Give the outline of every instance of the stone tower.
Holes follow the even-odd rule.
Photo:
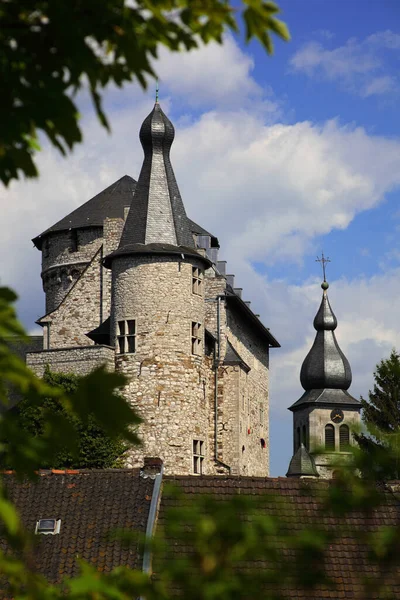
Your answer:
[[[321,304],[314,320],[314,327],[317,332],[313,346],[304,361],[301,369],[300,380],[305,392],[289,409],[293,412],[293,456],[286,476],[319,476],[327,478],[332,477],[333,471],[332,463],[336,457],[334,453],[339,451],[345,460],[347,449],[352,442],[351,428],[360,423],[360,402],[348,393],[352,378],[351,369],[348,361],[338,345],[334,331],[337,326],[337,320],[331,308],[327,294],[329,285],[325,280],[321,285],[323,292]]]
[[[140,138],[144,152],[144,160],[135,193],[135,203],[128,215],[118,249],[106,257],[104,265],[112,270],[111,331],[111,342],[116,348],[116,370],[129,376],[130,382],[125,392],[145,421],[139,430],[143,445],[139,450],[133,449],[127,463],[132,466],[141,465],[144,456],[158,456],[163,459],[167,472],[186,473],[191,471],[192,451],[191,445],[197,440],[199,447],[192,450],[203,461],[209,455],[204,446],[207,442],[199,433],[208,431],[208,408],[205,391],[206,382],[203,364],[205,307],[204,298],[204,270],[211,265],[210,260],[196,248],[169,157],[175,129],[157,102],[142,124]],[[203,473],[212,470],[209,464],[202,464]]]

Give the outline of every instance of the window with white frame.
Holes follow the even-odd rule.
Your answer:
[[[192,291],[194,294],[201,295],[202,293],[203,275],[203,271],[200,269],[196,267],[192,267]]]
[[[203,471],[204,451],[204,441],[200,440],[193,440],[193,474],[201,475]]]
[[[200,323],[196,322],[192,322],[191,329],[191,340],[192,354],[197,355],[201,354],[202,345],[201,341],[202,335],[202,328]]]
[[[136,321],[134,319],[118,321],[117,326],[117,354],[134,353],[136,350]]]

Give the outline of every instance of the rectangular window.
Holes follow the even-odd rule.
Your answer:
[[[124,320],[122,321],[118,321],[117,330],[117,353],[120,354],[130,353],[134,353],[136,349],[136,320]]]
[[[204,449],[204,441],[198,440],[193,440],[193,473],[200,475],[203,473]]]
[[[196,355],[200,355],[202,346],[201,339],[202,337],[201,324],[196,322],[192,322],[191,331],[191,338],[192,354]]]
[[[195,267],[192,267],[192,291],[193,293],[198,295],[202,295],[203,273],[204,272],[200,269]]]

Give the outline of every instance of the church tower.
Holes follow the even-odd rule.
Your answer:
[[[300,380],[305,392],[289,409],[293,412],[293,454],[287,476],[309,477],[318,476],[331,479],[333,472],[333,464],[337,457],[334,453],[338,452],[345,458],[350,444],[352,444],[351,428],[359,424],[361,403],[348,393],[352,378],[351,368],[348,361],[338,345],[334,332],[337,326],[337,320],[331,308],[327,293],[329,286],[325,279],[322,284],[323,294],[321,304],[314,320],[314,327],[317,331],[314,343],[301,368]]]
[[[112,270],[111,329],[111,343],[116,349],[116,370],[127,375],[130,381],[124,393],[144,420],[139,430],[142,446],[132,450],[128,458],[128,466],[142,465],[143,456],[157,456],[163,459],[166,471],[185,474],[192,471],[193,456],[198,456],[201,463],[201,472],[212,472],[212,454],[207,447],[208,421],[209,408],[206,398],[207,378],[204,367],[204,339],[205,321],[204,270],[212,265],[203,250],[197,249],[170,161],[170,150],[174,137],[174,128],[156,100],[154,108],[144,121],[140,131],[140,139],[144,152],[144,161],[135,191],[135,196],[124,227],[118,249],[106,257],[104,265]]]

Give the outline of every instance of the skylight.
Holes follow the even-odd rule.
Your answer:
[[[35,534],[52,535],[58,534],[60,531],[61,520],[51,519],[41,519],[36,522]]]

